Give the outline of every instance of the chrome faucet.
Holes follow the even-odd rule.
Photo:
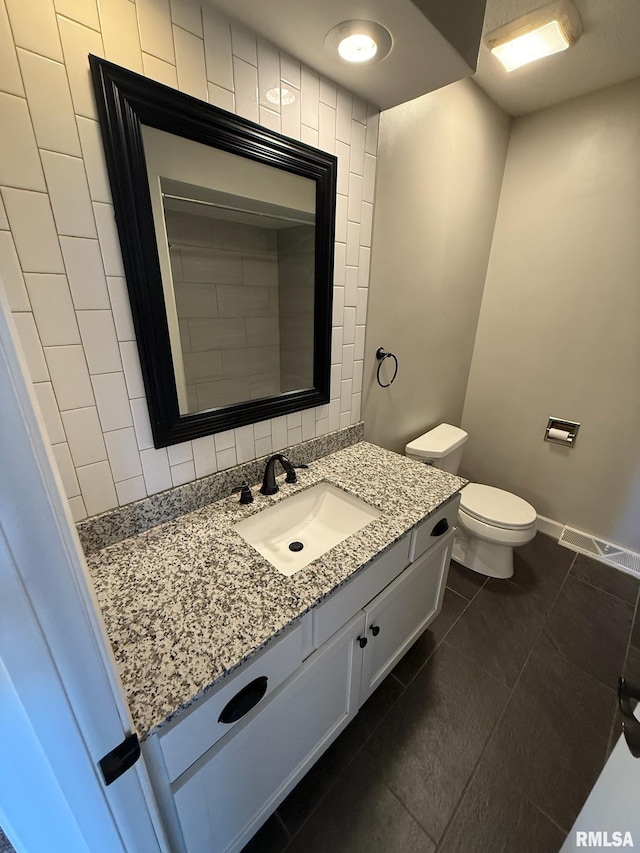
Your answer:
[[[271,456],[266,463],[262,486],[260,492],[264,495],[272,495],[279,491],[279,487],[276,481],[275,474],[275,463],[279,461],[286,473],[285,483],[297,483],[297,477],[294,468],[307,468],[307,465],[293,465],[284,454],[278,453]]]

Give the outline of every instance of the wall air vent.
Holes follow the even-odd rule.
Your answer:
[[[558,540],[560,544],[570,549],[584,554],[611,565],[627,573],[640,578],[640,554],[625,549],[612,543],[601,540],[568,526],[564,526],[562,533]]]

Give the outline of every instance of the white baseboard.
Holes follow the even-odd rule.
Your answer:
[[[540,515],[537,515],[537,530],[554,538],[559,539],[562,533],[564,526],[564,524]]]

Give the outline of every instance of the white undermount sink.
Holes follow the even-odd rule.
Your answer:
[[[239,522],[232,528],[284,575],[290,576],[380,516],[381,512],[367,503],[326,482],[321,482]]]

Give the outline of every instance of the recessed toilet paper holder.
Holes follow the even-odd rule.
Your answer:
[[[558,418],[550,417],[547,424],[545,432],[544,440],[572,447],[575,443],[580,426],[580,423],[566,420]]]

